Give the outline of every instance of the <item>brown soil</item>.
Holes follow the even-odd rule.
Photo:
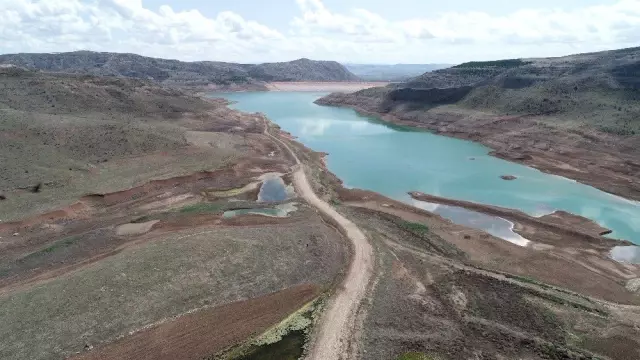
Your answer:
[[[67,207],[29,218],[19,221],[0,223],[0,234],[5,234],[19,232],[23,230],[43,223],[54,222],[64,220],[69,220],[81,218],[86,218],[90,216],[92,209],[85,201],[80,201]]]
[[[320,289],[313,285],[299,285],[269,295],[194,312],[164,323],[142,330],[115,342],[92,350],[71,358],[75,360],[124,359],[142,360],[147,359],[161,360],[188,359],[201,359],[219,352],[265,330],[316,297]]]
[[[176,358],[209,356],[264,330],[339,281],[347,263],[349,250],[329,217],[318,215],[315,209],[297,199],[298,209],[285,218],[245,215],[226,219],[222,215],[225,210],[268,207],[272,204],[256,203],[258,187],[241,191],[246,184],[259,184],[259,177],[266,173],[288,174],[287,182],[294,180],[290,167],[296,163],[295,156],[267,133],[262,115],[240,113],[222,106],[223,102],[197,98],[168,89],[135,87],[135,94],[151,91],[155,95],[140,99],[130,95],[113,113],[94,99],[102,90],[96,79],[43,76],[42,81],[63,93],[52,108],[48,97],[39,102],[26,78],[9,91],[23,91],[2,103],[17,112],[8,111],[10,130],[2,134],[13,142],[0,147],[24,151],[1,176],[9,192],[2,191],[0,239],[0,311],[10,316],[0,323],[0,335],[8,346],[0,346],[0,359],[50,359],[76,354],[88,343],[98,350],[87,354],[88,358]],[[71,102],[68,92],[80,88],[91,96],[86,103]],[[37,193],[14,190],[20,186],[41,182],[46,186]],[[52,119],[65,125],[50,134]],[[52,140],[53,144],[32,149],[30,145]],[[157,96],[177,106],[166,109]],[[135,124],[135,131],[120,127],[120,123]],[[33,132],[23,132],[25,118]],[[131,148],[115,151],[124,143]],[[157,137],[171,142],[164,145]],[[137,333],[150,324],[157,325]]]
[[[291,218],[274,218],[258,216],[239,216],[230,220],[231,224],[216,224],[220,219],[218,214],[177,214],[178,219],[164,222],[174,227],[162,227],[160,221],[148,234],[116,237],[115,228],[100,230],[95,234],[82,234],[74,243],[67,245],[66,240],[55,238],[53,245],[15,261],[4,259],[2,263],[15,276],[7,277],[3,274],[0,290],[0,302],[15,314],[35,305],[31,302],[13,301],[34,292],[55,293],[61,287],[82,287],[67,298],[75,304],[71,306],[45,305],[63,312],[74,309],[74,317],[86,318],[71,330],[75,335],[70,338],[62,338],[55,326],[39,326],[40,322],[50,323],[58,320],[47,316],[52,310],[42,310],[40,314],[29,317],[27,328],[30,333],[47,333],[63,353],[78,349],[80,334],[89,331],[93,334],[87,342],[93,345],[108,343],[119,335],[132,330],[127,314],[118,315],[114,303],[118,297],[124,296],[130,309],[148,308],[149,295],[158,305],[142,315],[135,310],[137,328],[156,322],[166,316],[175,316],[175,310],[188,311],[208,303],[217,304],[256,296],[298,283],[313,283],[323,288],[330,287],[346,262],[342,239],[306,205],[301,205]],[[11,349],[5,349],[6,358],[20,358],[16,349],[33,355],[24,358],[48,358],[37,355],[50,350],[51,341],[40,341],[36,350],[29,350],[25,338],[17,333]],[[150,277],[164,276],[168,271],[185,280],[165,286],[162,281],[149,283],[165,292],[174,300],[160,299],[155,291],[146,295],[146,288],[134,284]],[[164,264],[178,257],[183,258],[181,267],[168,267]],[[100,289],[105,287],[122,295],[102,297]],[[4,333],[14,327],[13,322],[0,326],[0,332]],[[116,272],[106,280],[94,278],[112,270]],[[180,247],[180,251],[168,250],[160,256],[158,249]],[[112,280],[126,275],[134,283]],[[90,299],[92,293],[101,298],[98,306]],[[107,322],[94,323],[93,317],[109,318]],[[281,254],[289,260],[281,263]],[[233,340],[242,340],[238,332]],[[153,257],[142,260],[145,253]],[[184,293],[185,298],[175,302]],[[57,294],[51,297],[62,300]]]
[[[385,197],[376,193],[362,190],[336,188],[343,204],[361,209],[372,217],[387,214],[409,222],[424,224],[443,241],[462,251],[472,265],[499,272],[530,278],[600,299],[624,304],[640,304],[640,299],[636,293],[629,292],[624,285],[629,279],[640,277],[640,266],[617,263],[609,257],[609,249],[619,242],[587,235],[576,230],[572,236],[563,225],[558,227],[551,223],[540,226],[535,222],[516,231],[536,243],[528,247],[522,247],[492,236],[483,231],[467,228],[453,223],[435,214]]]
[[[583,232],[596,236],[603,236],[611,233],[611,230],[602,227],[589,219],[563,211],[556,211],[554,213],[540,217],[540,220],[545,222],[558,224],[560,226],[568,226],[576,228]]]
[[[640,306],[622,306],[597,300],[601,298],[623,302],[629,301],[638,304],[637,297],[615,286],[620,280],[607,279],[613,272],[604,276],[563,258],[557,258],[553,252],[524,248],[445,221],[435,215],[389,200],[384,202],[370,201],[339,208],[370,235],[376,249],[380,265],[374,289],[364,309],[365,316],[362,359],[395,359],[406,352],[416,352],[444,359],[586,359],[607,357],[623,360],[635,359],[640,353],[639,332]],[[427,226],[428,230],[418,232],[402,227],[405,221],[416,222]],[[596,295],[595,300],[581,294]],[[463,239],[463,234],[469,234],[471,239]]]
[[[271,160],[261,159],[244,159],[229,167],[212,171],[205,171],[183,176],[175,177],[159,180],[154,180],[137,187],[116,192],[104,194],[94,194],[84,197],[83,200],[97,204],[108,206],[139,199],[146,196],[164,191],[168,191],[180,186],[188,186],[193,192],[206,191],[222,191],[232,189],[240,188],[254,181],[254,177],[261,175],[250,170],[253,168],[259,168],[261,173],[276,172],[287,172],[289,168],[278,159]]]
[[[24,227],[29,231],[16,238],[15,242],[6,245],[1,258],[17,260],[6,277],[0,278],[0,293],[12,292],[25,287],[51,280],[95,263],[117,254],[127,247],[138,246],[158,238],[165,234],[185,230],[193,230],[204,227],[216,226],[221,229],[227,227],[258,227],[270,225],[279,225],[295,224],[301,220],[301,216],[296,214],[285,218],[269,217],[249,214],[228,219],[222,218],[221,213],[188,214],[170,217],[162,220],[154,220],[137,223],[125,223],[135,218],[109,215],[108,211],[113,209],[108,208],[97,217],[87,217],[73,221],[68,218],[63,219],[66,229],[62,234],[54,227],[43,227],[41,223],[31,222],[31,227]],[[83,240],[68,246],[59,256],[55,256],[59,251],[46,254],[59,243],[76,238]],[[146,206],[144,201],[138,201],[133,208],[144,209]],[[118,211],[123,204],[114,204],[113,207]],[[115,229],[113,231],[109,229],[110,222]],[[12,231],[18,228],[12,226]],[[147,198],[153,199],[153,195]],[[94,229],[101,226],[99,230]]]

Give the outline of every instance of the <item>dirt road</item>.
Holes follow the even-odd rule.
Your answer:
[[[330,217],[338,224],[345,235],[351,240],[354,254],[347,275],[342,284],[330,301],[319,323],[319,327],[309,352],[307,359],[314,360],[352,359],[358,356],[354,349],[349,346],[355,330],[357,310],[366,293],[367,287],[373,273],[373,250],[363,232],[352,222],[340,214],[315,194],[306,176],[301,163],[293,150],[285,143],[268,132],[265,118],[265,134],[280,144],[292,154],[298,164],[293,174],[294,186],[302,197],[326,216]]]

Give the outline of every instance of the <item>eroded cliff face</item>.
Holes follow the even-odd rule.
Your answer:
[[[317,101],[318,104],[351,107],[366,114],[378,116],[390,122],[428,129],[437,133],[480,142],[493,149],[493,155],[532,166],[544,171],[568,177],[612,193],[636,200],[640,199],[640,122],[640,72],[640,48],[549,59],[514,60],[463,64],[457,67],[428,73],[403,84],[365,90],[349,94],[331,94]]]

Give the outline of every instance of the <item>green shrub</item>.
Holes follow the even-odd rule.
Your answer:
[[[439,360],[439,358],[433,357],[433,356],[422,353],[416,352],[409,352],[411,353],[406,353],[398,357],[397,360]]]
[[[222,210],[224,206],[219,204],[211,203],[200,203],[198,204],[190,205],[183,208],[178,211],[181,213],[216,213]]]
[[[532,62],[526,62],[520,59],[506,59],[508,60],[488,61],[477,61],[464,63],[459,65],[453,66],[453,68],[477,68],[488,67],[505,68],[505,69],[517,67],[529,64]]]
[[[81,238],[78,236],[73,236],[71,237],[65,238],[54,243],[48,247],[37,251],[27,255],[21,259],[22,261],[27,260],[31,258],[42,256],[70,246],[76,243]]]
[[[420,223],[410,222],[408,221],[404,221],[400,223],[400,227],[406,230],[414,233],[423,234],[427,233],[430,229],[425,225]]]

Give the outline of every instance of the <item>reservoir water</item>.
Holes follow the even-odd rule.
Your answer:
[[[351,109],[318,106],[313,103],[322,93],[249,92],[243,93],[213,94],[235,102],[231,107],[248,112],[262,112],[285,130],[298,137],[299,141],[314,150],[328,152],[327,163],[330,170],[343,180],[346,186],[371,190],[411,204],[407,191],[418,191],[439,196],[519,209],[533,216],[540,216],[560,209],[586,217],[613,231],[610,237],[629,240],[640,245],[640,204],[601,191],[565,178],[543,173],[535,169],[489,156],[490,149],[476,143],[432,134],[428,132],[387,124],[373,118],[361,116]],[[501,175],[514,175],[518,179],[511,181],[501,180]]]

